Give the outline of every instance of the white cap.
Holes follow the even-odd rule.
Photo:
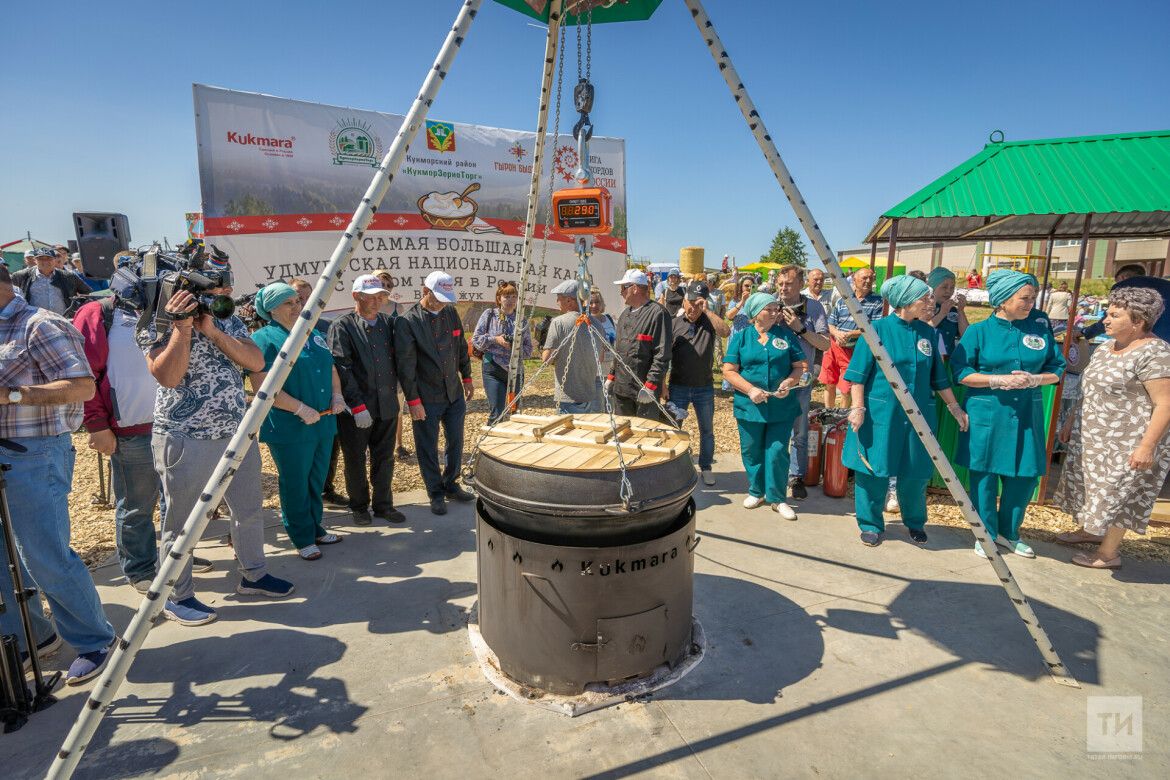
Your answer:
[[[667,276],[681,276],[681,270],[677,267],[669,269]]]
[[[447,273],[440,271],[433,271],[426,278],[424,282],[424,287],[430,290],[440,302],[449,304],[456,303],[456,296],[453,278]]]
[[[388,294],[379,278],[371,274],[365,274],[356,278],[352,286],[352,292],[368,295]]]
[[[641,270],[634,268],[627,270],[621,279],[614,282],[617,285],[626,285],[631,284],[645,286],[649,286],[649,281],[645,273]]]

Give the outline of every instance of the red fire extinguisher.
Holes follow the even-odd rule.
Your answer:
[[[842,461],[846,433],[847,421],[842,419],[828,427],[826,434],[822,461],[824,473],[823,493],[827,496],[840,498],[845,496],[847,491],[847,477],[848,471]]]
[[[809,422],[807,443],[808,463],[806,474],[803,481],[806,486],[815,486],[820,482],[823,451],[823,439],[822,435],[823,429],[817,412],[809,413]]]

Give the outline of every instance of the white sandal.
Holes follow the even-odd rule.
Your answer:
[[[310,561],[316,560],[322,558],[322,553],[320,549],[315,543],[298,549],[298,553],[303,560]]]

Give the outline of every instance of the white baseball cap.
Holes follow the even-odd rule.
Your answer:
[[[456,303],[456,298],[454,282],[452,277],[447,273],[440,271],[433,271],[426,278],[424,282],[424,287],[430,290],[440,302],[449,304]]]
[[[626,285],[631,284],[645,286],[649,286],[649,281],[645,273],[641,270],[633,268],[627,270],[621,279],[614,282],[617,285]]]
[[[352,292],[368,295],[388,294],[379,278],[371,274],[365,274],[356,278],[352,286]]]

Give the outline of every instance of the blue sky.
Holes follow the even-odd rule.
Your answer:
[[[1170,128],[1170,83],[1165,54],[1170,5],[1162,0],[1015,2],[781,2],[777,0],[707,0],[706,7],[810,206],[835,250],[855,246],[880,212],[981,148],[991,130],[1002,129],[1009,140]],[[261,3],[45,2],[8,4],[0,82],[4,119],[0,126],[0,243],[32,234],[51,242],[72,237],[71,212],[102,209],[127,213],[135,242],[184,235],[183,212],[199,209],[191,82],[404,114],[458,9],[459,0],[387,0],[340,4],[300,2]],[[732,253],[742,263],[757,259],[779,227],[797,224],[680,0],[665,0],[651,22],[595,27],[593,59],[598,96],[593,118],[598,134],[626,137],[631,254],[676,259],[681,245],[705,245],[709,259]],[[431,112],[433,118],[522,129],[534,128],[544,34],[520,15],[488,1]]]

